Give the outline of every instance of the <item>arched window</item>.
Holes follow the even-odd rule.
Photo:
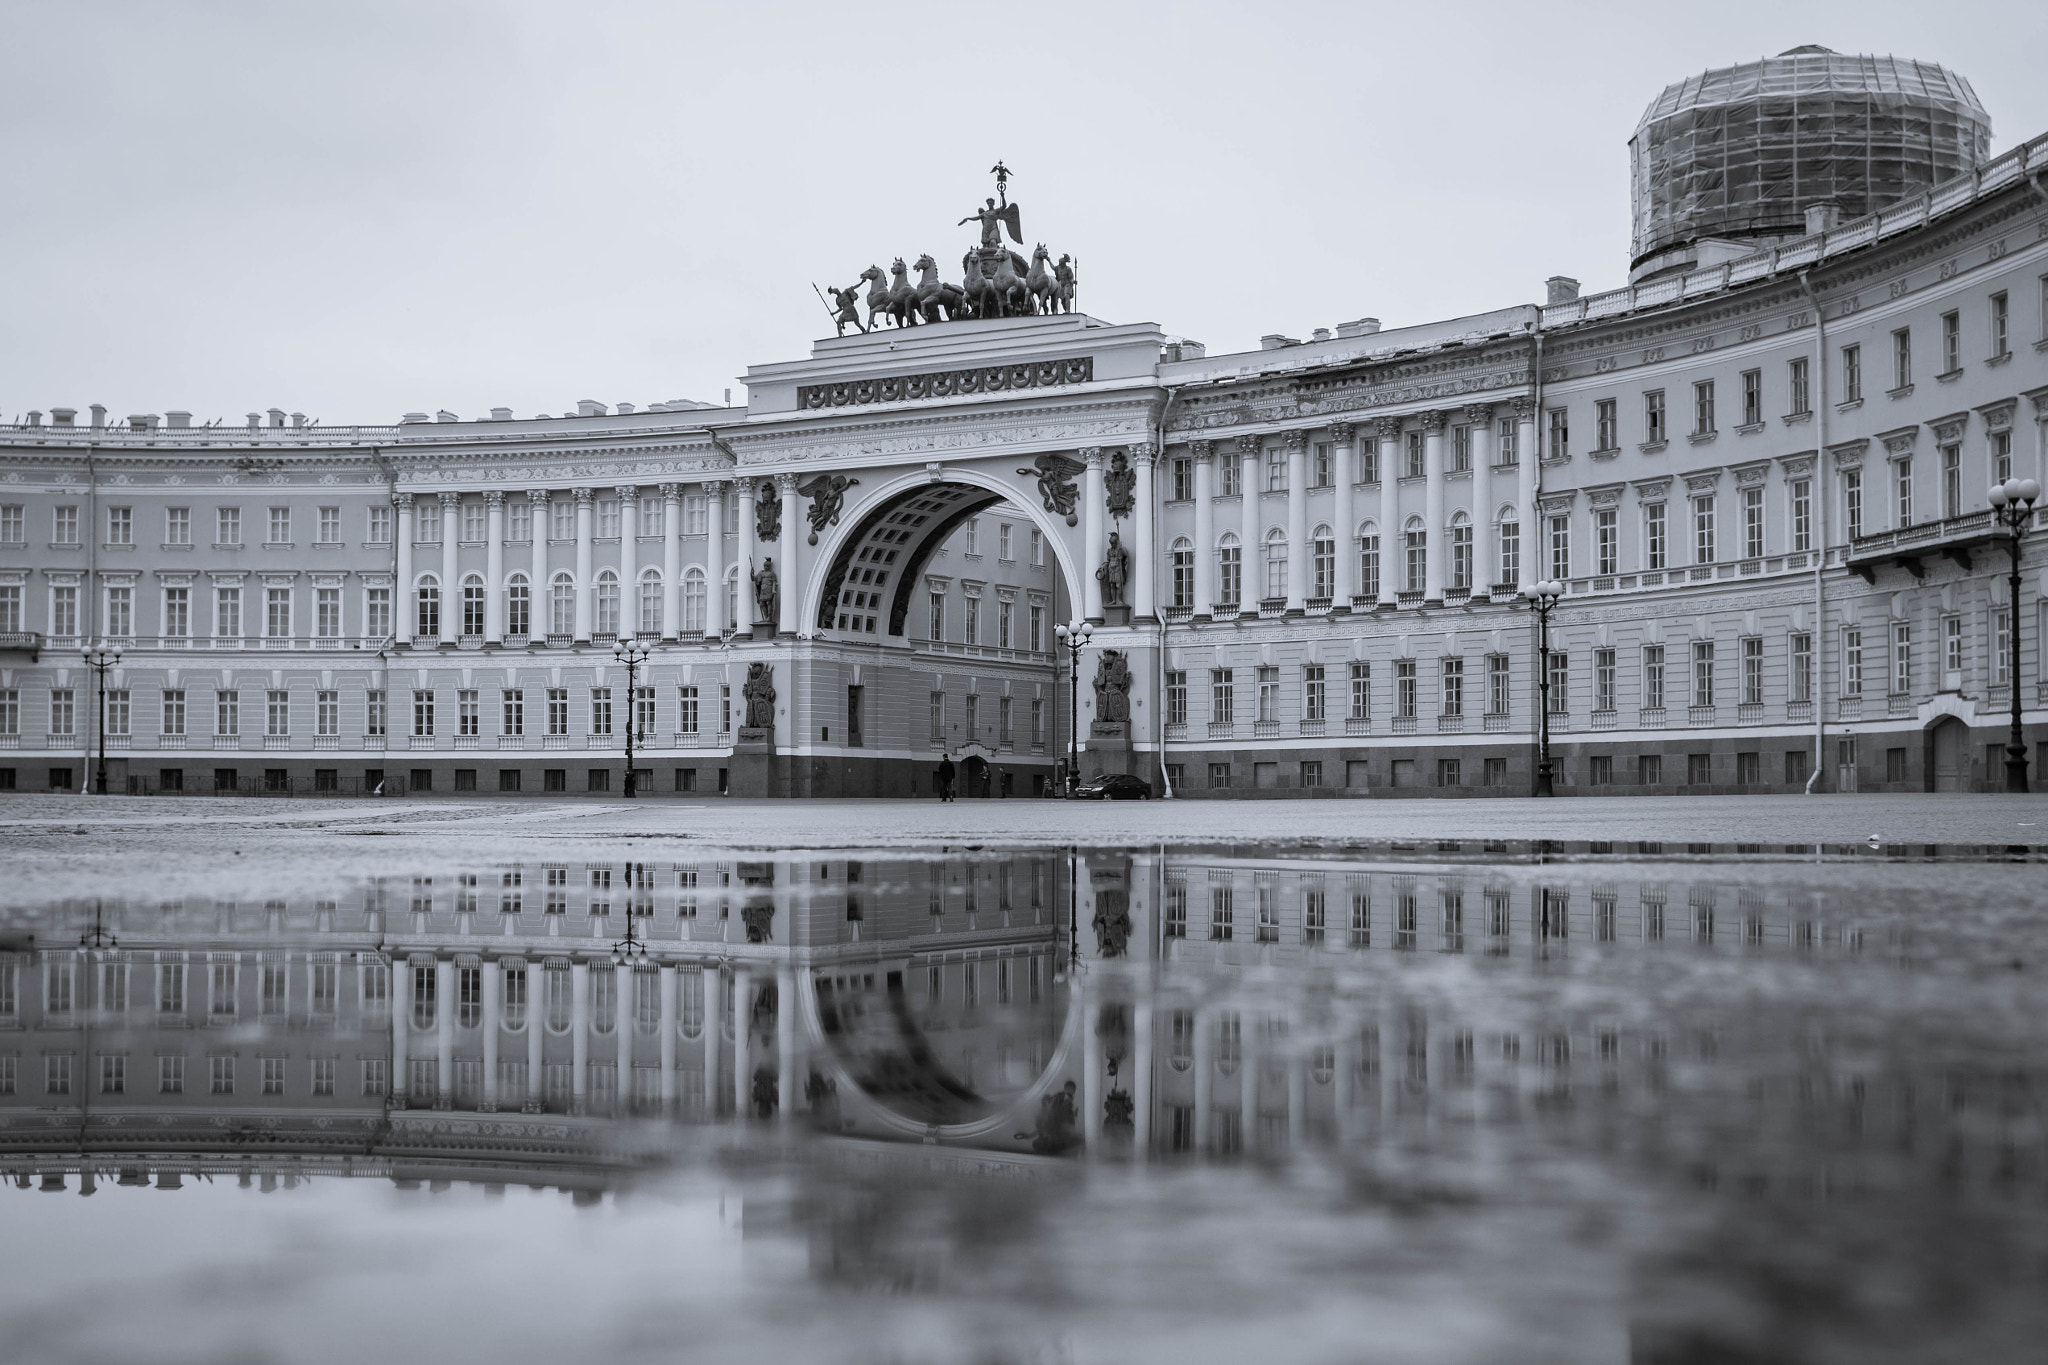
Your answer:
[[[1171,605],[1176,608],[1187,609],[1194,607],[1194,549],[1192,541],[1184,536],[1173,541],[1170,552],[1171,574]]]
[[[576,589],[573,577],[567,570],[555,574],[551,584],[551,609],[549,630],[551,634],[561,636],[572,636],[575,628]]]
[[[548,1033],[563,1034],[569,1030],[572,1020],[572,975],[568,965],[546,967],[542,973],[544,980],[545,1027]]]
[[[1236,533],[1226,532],[1219,538],[1217,553],[1218,558],[1217,601],[1214,605],[1237,610],[1242,600],[1242,550]]]
[[[725,606],[725,620],[733,624],[734,628],[738,628],[742,620],[740,613],[740,569],[736,563],[727,570],[725,578],[726,601]],[[750,622],[753,614],[750,608],[746,619]]]
[[[639,586],[638,624],[637,628],[640,633],[658,635],[662,628],[663,586],[660,570],[648,567],[641,575]]]
[[[437,579],[432,575],[424,575],[418,579],[416,590],[416,636],[438,636],[440,629],[440,591]]]
[[[1425,590],[1427,566],[1427,532],[1421,517],[1410,517],[1404,527],[1404,534],[1406,554],[1406,592],[1419,593]]]
[[[1328,525],[1318,525],[1312,533],[1312,575],[1310,596],[1327,601],[1334,596],[1336,559],[1334,533]]]
[[[1496,517],[1499,552],[1498,583],[1510,587],[1518,587],[1520,582],[1520,552],[1521,544],[1518,512],[1513,504],[1503,504]]]
[[[1359,559],[1359,596],[1375,602],[1379,597],[1381,584],[1381,558],[1380,535],[1375,521],[1367,520],[1359,527],[1357,539]]]
[[[481,636],[485,633],[486,591],[483,579],[480,575],[471,574],[463,580],[463,603],[462,634],[466,636]]]
[[[1264,598],[1278,600],[1285,599],[1288,594],[1288,545],[1284,530],[1276,526],[1267,532],[1264,541]]]
[[[593,631],[593,636],[617,636],[620,624],[620,592],[617,574],[612,569],[604,569],[596,576]]]
[[[1451,561],[1451,588],[1470,592],[1473,586],[1473,539],[1470,518],[1464,511],[1453,514],[1450,525]]]
[[[702,635],[706,629],[707,596],[706,591],[706,575],[701,567],[692,566],[686,570],[683,581],[681,630],[686,634]]]
[[[531,590],[525,574],[515,573],[507,579],[506,594],[506,628],[508,636],[528,636],[531,631]]]
[[[589,1021],[593,1032],[602,1035],[611,1035],[616,1029],[619,976],[617,969],[605,970],[593,966],[588,973]]]

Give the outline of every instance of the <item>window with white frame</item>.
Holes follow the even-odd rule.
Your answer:
[[[1570,532],[1570,518],[1568,514],[1555,514],[1548,517],[1549,574],[1554,579],[1570,578],[1571,573]]]
[[[1371,713],[1371,667],[1369,661],[1358,660],[1351,663],[1349,669],[1350,696],[1348,718],[1358,721],[1367,721]]]
[[[1812,547],[1812,508],[1811,483],[1809,479],[1802,478],[1791,481],[1789,488],[1790,515],[1792,532],[1790,549],[1795,553],[1809,551]]]
[[[1237,608],[1242,600],[1242,568],[1241,549],[1236,534],[1226,531],[1218,542],[1217,606]]]
[[[1756,559],[1762,557],[1765,552],[1765,516],[1764,489],[1760,486],[1752,486],[1742,489],[1743,543],[1743,559]]]
[[[389,544],[393,538],[392,508],[387,503],[369,506],[366,512],[365,541],[369,544]]]
[[[1266,533],[1264,544],[1264,563],[1265,575],[1263,596],[1268,599],[1284,599],[1288,594],[1288,545],[1284,531],[1276,526]]]
[[[289,638],[292,633],[292,590],[288,587],[273,587],[265,589],[265,636],[271,638]]]
[[[342,590],[338,587],[316,588],[316,633],[319,638],[334,639],[342,636]]]

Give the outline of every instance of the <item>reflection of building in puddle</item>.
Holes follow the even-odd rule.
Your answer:
[[[1829,1124],[1833,1146],[1879,1129],[1996,1169],[2019,1129],[1977,1108],[1985,1082],[1899,1052],[1845,1045],[1863,1021],[1801,1019],[1825,999],[1701,988],[1697,971],[1780,973],[1789,962],[1883,972],[1851,901],[1794,878],[1747,885],[1715,865],[1577,863],[1551,867],[1325,858],[1034,854],[739,862],[513,864],[241,905],[214,902],[104,908],[117,948],[30,949],[0,958],[0,1144],[16,1170],[211,1171],[270,1169],[498,1179],[597,1179],[623,1156],[612,1120],[633,1115],[803,1124],[843,1136],[922,1139],[995,1151],[1237,1155],[1412,1135],[1452,1142],[1508,1124],[1617,1125],[1625,1133],[1689,1114],[1659,1141],[1696,1157],[1725,1130]],[[65,943],[77,936],[78,906],[19,917],[16,926]],[[1659,963],[1693,972],[1670,992]]]

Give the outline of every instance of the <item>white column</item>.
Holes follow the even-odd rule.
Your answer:
[[[544,1106],[544,1057],[546,1001],[545,994],[546,972],[544,962],[531,958],[527,964],[528,995],[524,1024],[527,1048],[527,1084],[522,1110],[529,1113],[540,1113]],[[544,539],[543,535],[537,534],[537,539]]]
[[[574,640],[586,644],[591,638],[595,588],[593,565],[593,490],[589,488],[574,489],[576,506],[575,523],[575,587]]]
[[[1105,548],[1103,520],[1105,492],[1104,487],[1104,453],[1100,447],[1088,447],[1079,452],[1085,463],[1083,494],[1083,563],[1081,567],[1084,591],[1083,617],[1098,623],[1105,618],[1100,580],[1094,575],[1102,562]]]
[[[677,1025],[678,1005],[676,968],[672,965],[665,964],[659,967],[659,1097],[663,1116],[672,1115],[675,1109],[678,1091],[676,1070],[677,1054]]]
[[[503,643],[505,623],[504,600],[504,491],[493,489],[484,494],[487,512],[487,538],[485,584],[485,640],[487,644],[499,645]]]
[[[1333,1095],[1336,1129],[1340,1144],[1348,1148],[1359,1136],[1357,1084],[1356,1080],[1361,1057],[1358,1022],[1347,1018],[1340,1025],[1342,1030],[1335,1045],[1335,1073],[1333,1079]]]
[[[618,637],[629,640],[635,637],[639,628],[638,569],[638,486],[618,486],[615,491],[621,505],[619,565],[621,605]]]
[[[1442,602],[1447,578],[1447,548],[1448,532],[1446,526],[1444,441],[1446,414],[1440,410],[1424,413],[1425,500],[1424,517],[1427,548],[1425,574],[1425,601]]]
[[[588,1083],[590,996],[587,964],[578,962],[571,965],[571,1041],[572,1047],[571,1114],[582,1115],[587,1109]],[[587,498],[583,507],[587,513]]]
[[[1141,994],[1133,1009],[1134,1047],[1131,1081],[1134,1111],[1133,1156],[1141,1164],[1149,1160],[1152,1126],[1154,1047],[1154,1024],[1150,983],[1139,986]]]
[[[483,1078],[481,1112],[494,1112],[499,1108],[501,1100],[498,1076],[500,1039],[503,969],[493,961],[483,965],[483,1019],[482,1024]]]
[[[1290,614],[1304,611],[1311,566],[1312,548],[1309,542],[1307,521],[1306,456],[1307,430],[1291,430],[1285,434],[1288,485],[1287,494],[1286,529],[1288,544],[1286,595],[1286,609]]]
[[[1405,541],[1400,516],[1399,475],[1401,419],[1396,417],[1375,418],[1375,434],[1378,446],[1378,471],[1380,482],[1380,588],[1378,602],[1391,607],[1397,603],[1397,594],[1405,580]]]
[[[752,974],[747,968],[738,968],[734,974],[733,1005],[734,1033],[734,1055],[733,1096],[735,1117],[743,1121],[749,1116],[751,1105],[751,1072],[752,1068],[749,1024],[753,1001]],[[785,538],[790,532],[790,524],[786,521],[784,527]]]
[[[410,964],[400,955],[389,964],[390,985],[388,995],[390,1001],[391,1069],[389,1096],[393,1108],[405,1108],[409,1100],[409,1035],[412,1001]]]
[[[1079,983],[1083,996],[1082,1020],[1084,1029],[1083,1072],[1081,1089],[1082,1131],[1086,1156],[1092,1159],[1101,1156],[1103,1093],[1105,1059],[1100,1030],[1102,1009],[1097,993],[1089,988],[1094,978],[1083,976]],[[974,960],[969,958],[968,969],[974,970]]]
[[[1240,1137],[1243,1152],[1250,1153],[1257,1149],[1258,1131],[1258,1097],[1260,1073],[1263,1061],[1258,1016],[1250,1010],[1239,1010],[1240,1038]]]
[[[1237,440],[1237,457],[1240,463],[1239,485],[1242,493],[1240,536],[1242,542],[1240,611],[1256,614],[1264,592],[1264,573],[1259,481],[1262,438],[1255,436],[1239,436]]]
[[[792,964],[785,962],[778,968],[777,1048],[778,1116],[784,1124],[792,1120],[799,1106],[802,1078],[800,1074],[796,1000],[799,978]]]
[[[394,493],[393,500],[397,508],[396,547],[397,581],[394,594],[394,638],[409,642],[416,630],[417,614],[413,556],[415,531],[414,496],[411,492]]]
[[[1193,1056],[1195,1107],[1193,1141],[1197,1153],[1207,1154],[1213,1132],[1212,1115],[1214,1100],[1215,1048],[1215,1031],[1220,1025],[1214,1008],[1199,1008],[1195,1011]]]
[[[1357,541],[1357,522],[1354,506],[1354,481],[1357,468],[1355,424],[1346,422],[1334,424],[1331,430],[1333,473],[1333,498],[1332,527],[1336,553],[1336,572],[1333,587],[1333,609],[1348,612],[1352,598],[1358,591],[1359,548]]]
[[[1304,1144],[1306,1124],[1306,1059],[1298,1047],[1285,1058],[1285,1074],[1287,1090],[1288,1122],[1287,1140],[1290,1151],[1297,1152]]]
[[[456,643],[461,632],[462,593],[459,578],[458,539],[459,535],[460,493],[452,491],[443,491],[438,495],[441,506],[441,599],[440,638],[443,643]]]
[[[799,530],[800,504],[797,489],[798,477],[793,474],[783,474],[776,477],[782,505],[781,543],[783,547],[782,562],[779,566],[779,632],[786,637],[794,636],[799,630],[800,587],[798,546],[801,538]],[[749,585],[742,584],[742,597],[746,596]]]
[[[663,589],[661,632],[663,640],[672,641],[677,640],[680,626],[681,580],[681,519],[680,486],[674,483],[661,484],[663,503]]]
[[[718,1117],[719,1078],[723,1013],[723,977],[716,963],[707,963],[702,969],[704,1006],[702,1034],[703,1064],[703,1097],[707,1122]]]
[[[755,613],[751,598],[750,577],[755,567],[759,549],[756,543],[756,512],[757,480],[741,477],[735,483],[739,502],[736,516],[737,532],[734,560],[742,580],[737,617],[730,624],[733,631],[751,637]],[[723,583],[714,581],[709,589],[717,594],[719,619],[723,620]],[[709,532],[723,550],[723,524],[713,523]]]
[[[1517,511],[1521,540],[1522,582],[1536,582],[1544,576],[1535,566],[1540,563],[1540,534],[1535,523],[1541,452],[1538,448],[1535,404],[1533,398],[1514,399],[1514,410],[1517,427],[1518,482]]]
[[[1155,468],[1159,453],[1157,447],[1146,443],[1129,446],[1129,453],[1135,467],[1134,537],[1136,541],[1131,550],[1134,565],[1132,609],[1133,619],[1156,619],[1158,614],[1155,588],[1158,548],[1156,543],[1155,490]]]
[[[1475,599],[1486,596],[1498,560],[1492,499],[1493,432],[1491,404],[1475,404],[1467,407],[1465,415],[1470,428],[1472,555],[1471,589]]]
[[[525,492],[530,505],[529,640],[543,640],[552,628],[548,546],[551,527],[550,504],[547,491],[543,489],[530,489]]]
[[[440,959],[436,965],[436,1109],[445,1110],[452,1107],[453,1088],[454,1038],[456,1002],[454,963],[449,959]]]
[[[1213,443],[1207,440],[1191,442],[1194,466],[1195,521],[1194,548],[1194,591],[1193,614],[1196,619],[1207,620],[1211,615],[1215,592],[1216,570],[1216,533],[1214,523],[1214,462]]]
[[[631,965],[615,967],[615,1003],[614,1024],[616,1081],[615,1086],[614,1117],[624,1117],[630,1110],[632,1095],[632,1068],[634,1037],[634,1008],[632,996],[637,988],[636,973]]]
[[[707,505],[707,531],[704,569],[707,581],[705,633],[707,639],[715,639],[728,627],[724,617],[725,610],[723,545],[724,501],[728,486],[725,481],[713,480],[703,484]],[[748,584],[741,583],[743,599]]]

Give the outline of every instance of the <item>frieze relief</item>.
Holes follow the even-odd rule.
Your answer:
[[[798,408],[810,410],[1058,387],[1093,382],[1093,356],[1084,356],[902,376],[889,376],[827,384],[798,386]]]

